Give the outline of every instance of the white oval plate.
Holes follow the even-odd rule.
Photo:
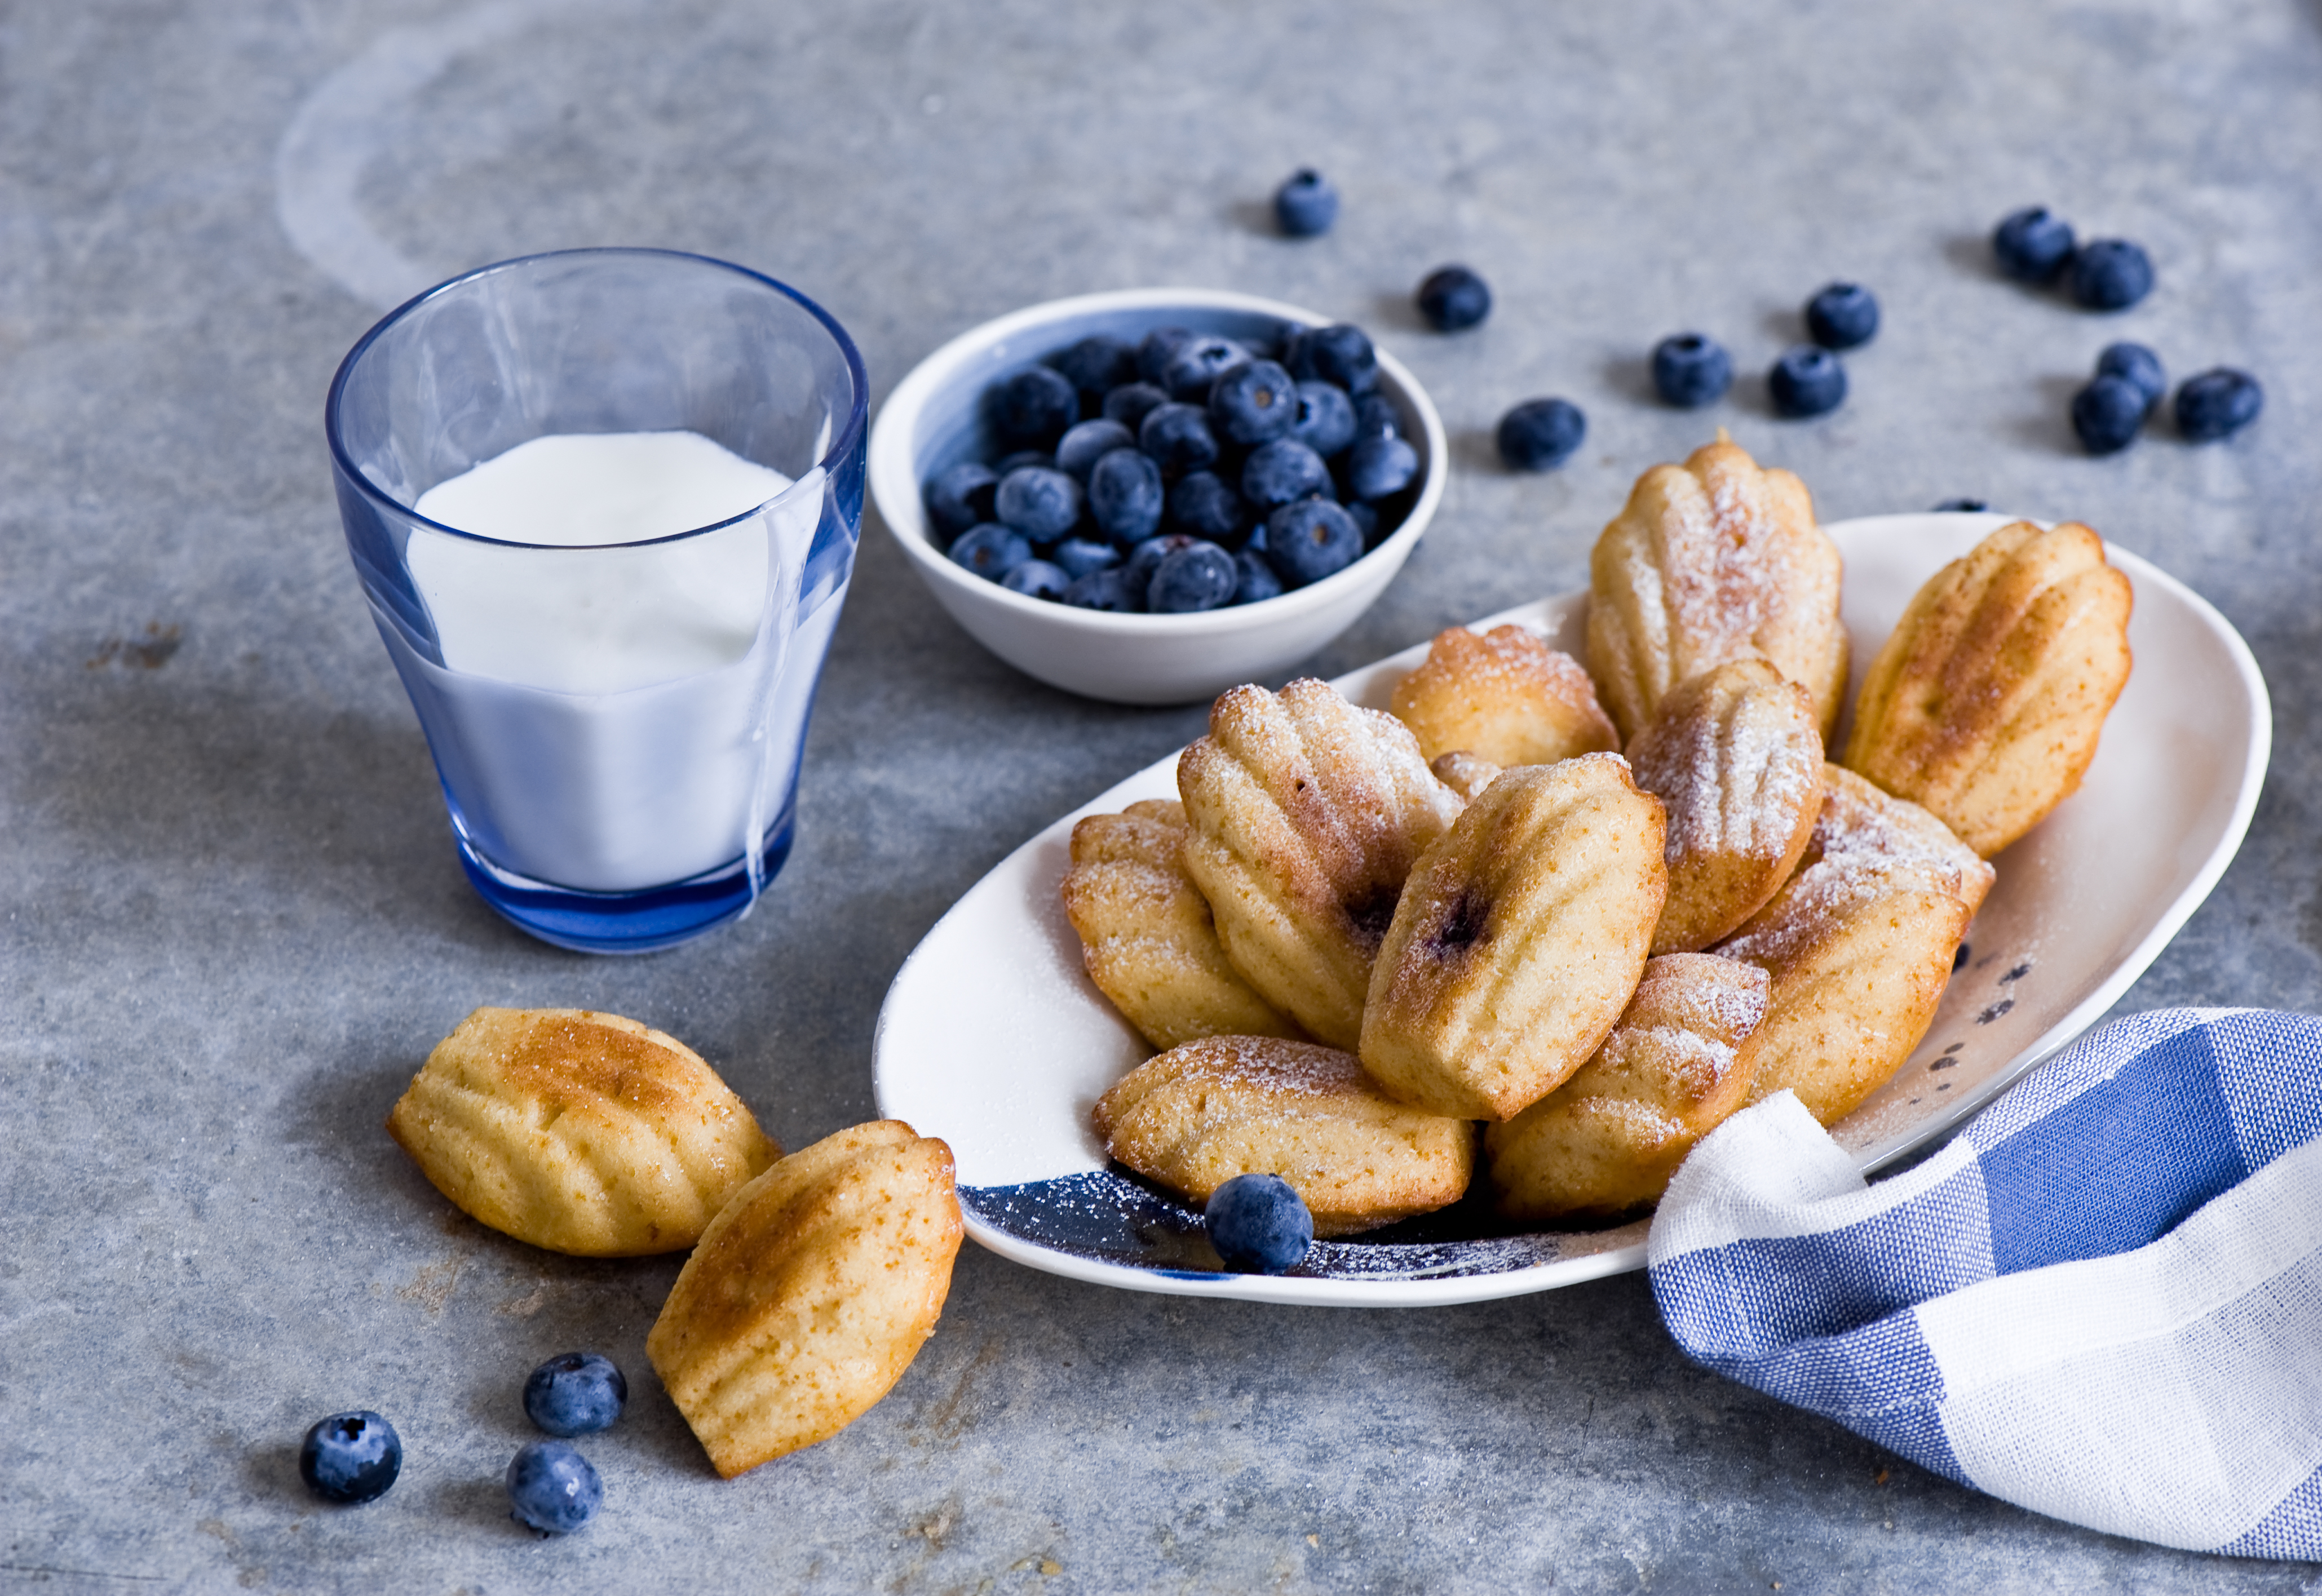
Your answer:
[[[992,1252],[1038,1269],[1124,1289],[1308,1305],[1426,1307],[1534,1292],[1642,1266],[1646,1221],[1600,1231],[1481,1235],[1474,1204],[1361,1238],[1318,1244],[1295,1272],[1276,1277],[1220,1272],[1195,1212],[1111,1170],[1090,1121],[1094,1099],[1152,1051],[1091,984],[1058,896],[1074,822],[1143,798],[1175,797],[1174,755],[1131,777],[1053,824],[1000,863],[940,920],[900,968],[883,1004],[874,1044],[874,1090],[881,1110],[951,1145],[968,1232]],[[2206,600],[2143,560],[2114,547],[2108,556],[2134,582],[2133,670],[2081,791],[1997,861],[1997,881],[1969,932],[1968,953],[1920,1046],[1890,1082],[1833,1130],[1869,1172],[1943,1134],[2097,1020],[2150,964],[2215,885],[2248,827],[2270,755],[2271,721],[2266,687],[2244,641]],[[1866,518],[1827,527],[1846,558],[1843,609],[1860,672],[1924,579],[2008,518],[1949,513]],[[1576,656],[1582,652],[1585,592],[1519,606],[1474,625],[1525,624]],[[1395,682],[1425,657],[1422,643],[1335,681],[1354,702],[1385,709]]]

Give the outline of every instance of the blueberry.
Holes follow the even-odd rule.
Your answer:
[[[1119,564],[1121,557],[1119,548],[1111,543],[1090,538],[1076,537],[1065,540],[1054,552],[1053,561],[1072,579]]]
[[[1225,544],[1239,543],[1250,523],[1250,508],[1239,492],[1213,471],[1198,471],[1184,476],[1168,492],[1169,518],[1179,530],[1197,537]]]
[[[1436,331],[1445,333],[1460,331],[1480,324],[1488,315],[1492,304],[1491,292],[1482,278],[1464,265],[1450,264],[1431,272],[1420,284],[1415,297],[1420,313]]]
[[[2075,395],[2070,411],[2073,430],[2089,453],[2100,456],[2119,451],[2133,442],[2150,406],[2142,389],[2124,378],[2099,374]]]
[[[1401,415],[1394,404],[1384,394],[1373,393],[1363,396],[1356,401],[1356,442],[1369,437],[1394,437],[1402,435]]]
[[[1010,445],[1047,448],[1080,416],[1079,390],[1060,373],[1046,366],[1033,366],[1010,376],[997,388],[993,418],[1001,439]]]
[[[1330,470],[1317,452],[1294,440],[1285,438],[1264,444],[1251,451],[1244,465],[1240,480],[1241,496],[1262,511],[1329,490],[1330,483]]]
[[[506,1482],[514,1518],[539,1531],[563,1535],[580,1528],[599,1510],[603,1500],[603,1485],[598,1473],[578,1450],[563,1440],[533,1441],[519,1448],[507,1469]]]
[[[1122,385],[1109,391],[1104,397],[1102,407],[1103,418],[1120,423],[1134,431],[1153,409],[1169,401],[1167,392],[1154,384],[1139,381]]]
[[[1059,601],[1074,579],[1061,566],[1034,558],[1015,567],[1001,578],[1001,585],[1011,591],[1030,597],[1046,601]]]
[[[1237,584],[1231,603],[1237,605],[1251,604],[1279,596],[1284,590],[1280,579],[1260,553],[1245,549],[1234,557],[1238,576]]]
[[[1355,406],[1344,390],[1330,383],[1311,380],[1297,383],[1297,414],[1288,435],[1302,442],[1324,458],[1334,456],[1354,441],[1357,426]]]
[[[1512,408],[1500,421],[1495,437],[1502,460],[1513,470],[1542,471],[1561,466],[1577,449],[1586,436],[1586,424],[1584,413],[1565,399],[1550,397],[1526,401]]]
[[[1299,388],[1284,368],[1271,360],[1252,360],[1219,377],[1207,401],[1214,432],[1235,443],[1255,446],[1289,434],[1300,417]]]
[[[1732,377],[1732,360],[1726,350],[1716,340],[1697,333],[1684,333],[1663,339],[1651,352],[1652,382],[1663,401],[1683,408],[1697,408],[1714,403],[1729,389]]]
[[[1296,379],[1330,382],[1359,397],[1376,386],[1377,373],[1376,348],[1362,329],[1350,324],[1335,324],[1320,328],[1304,329],[1294,334],[1281,360]]]
[[[1093,570],[1074,579],[1062,597],[1066,606],[1112,613],[1136,613],[1142,609],[1141,597],[1128,582],[1122,567]]]
[[[955,563],[977,575],[995,580],[1033,556],[1028,542],[1018,530],[995,521],[973,528],[951,543],[947,555]]]
[[[567,1437],[605,1430],[620,1417],[627,1396],[626,1380],[616,1364],[599,1354],[573,1352],[557,1355],[534,1370],[526,1383],[522,1396],[526,1412],[536,1427],[551,1436]]]
[[[1338,190],[1319,172],[1310,168],[1298,169],[1277,189],[1274,201],[1275,215],[1283,233],[1293,237],[1311,237],[1328,232],[1336,220],[1339,205]]]
[[[2071,261],[2070,281],[2072,298],[2083,308],[2113,312],[2132,306],[2146,296],[2153,286],[2154,273],[2149,258],[2141,247],[2125,240],[2098,240],[2081,248]]]
[[[1869,342],[1879,330],[1880,315],[1878,301],[1869,290],[1851,282],[1831,282],[1816,293],[1807,303],[1804,315],[1812,340],[1825,348],[1841,351]]]
[[[306,1430],[299,1452],[300,1476],[313,1494],[333,1502],[357,1504],[375,1500],[393,1486],[399,1473],[403,1453],[398,1432],[379,1414],[367,1409],[332,1414]]]
[[[1419,458],[1413,446],[1400,437],[1369,437],[1356,443],[1348,455],[1344,469],[1347,487],[1352,497],[1367,500],[1380,499],[1401,490],[1412,481],[1419,471]]]
[[[2149,347],[2125,341],[2108,345],[2099,355],[2095,374],[2120,378],[2131,383],[2144,394],[2148,410],[2165,395],[2168,386],[2164,369],[2157,355]]]
[[[1164,374],[1183,346],[1194,341],[1197,335],[1190,330],[1180,326],[1161,326],[1149,331],[1137,347],[1136,360],[1138,379],[1148,384],[1162,386]]]
[[[1299,588],[1325,578],[1352,563],[1363,552],[1363,535],[1343,507],[1327,499],[1304,499],[1275,510],[1267,521],[1265,555],[1286,588]]]
[[[938,534],[949,538],[983,521],[992,518],[992,501],[999,476],[987,466],[974,462],[964,462],[941,472],[928,483],[924,495],[929,515]]]
[[[1378,524],[1378,512],[1374,505],[1358,500],[1341,506],[1348,517],[1356,525],[1364,541],[1364,546],[1368,549],[1376,534]]]
[[[1156,407],[1147,415],[1138,430],[1139,445],[1145,453],[1154,459],[1163,470],[1179,472],[1204,469],[1218,461],[1220,451],[1204,409],[1193,405],[1172,402]]]
[[[1314,1239],[1312,1215],[1294,1190],[1280,1177],[1267,1172],[1239,1175],[1217,1187],[1205,1207],[1205,1219],[1211,1243],[1228,1267],[1239,1272],[1277,1274],[1288,1271],[1303,1260]]]
[[[1086,484],[1092,468],[1101,457],[1117,448],[1134,447],[1137,439],[1129,426],[1107,418],[1081,422],[1067,431],[1058,443],[1056,455],[1057,469]]]
[[[2174,403],[2175,418],[2180,433],[2189,442],[2207,442],[2223,439],[2255,420],[2263,406],[2264,394],[2257,380],[2247,373],[2229,368],[2217,368],[2188,379],[2179,388]]]
[[[1218,378],[1251,362],[1248,351],[1235,341],[1220,336],[1202,336],[1182,346],[1165,371],[1160,383],[1179,401],[1194,404],[1205,404]]]
[[[1064,470],[1024,466],[1003,476],[995,493],[995,512],[998,519],[1036,543],[1051,543],[1066,535],[1080,520],[1084,495],[1081,483]]]
[[[1150,536],[1159,526],[1165,505],[1162,469],[1152,458],[1136,449],[1116,449],[1098,461],[1089,478],[1088,506],[1098,529],[1117,542],[1128,545]]]
[[[1837,356],[1815,344],[1795,345],[1782,355],[1769,372],[1769,384],[1774,406],[1779,415],[1794,419],[1821,415],[1837,407],[1846,397],[1847,380],[1844,369]]]
[[[1213,543],[1196,541],[1168,554],[1160,561],[1147,587],[1147,606],[1150,613],[1192,613],[1217,608],[1230,602],[1239,581],[1234,557]]]
[[[1101,333],[1088,336],[1047,359],[1047,363],[1065,376],[1087,400],[1096,400],[1117,386],[1133,381],[1137,375],[1135,347],[1118,338]]]
[[[2043,284],[2053,279],[2074,253],[2075,238],[2071,226],[2041,205],[2010,213],[1996,228],[1991,241],[2000,269],[2012,278]]]
[[[1172,555],[1202,541],[1182,534],[1170,534],[1147,539],[1134,548],[1120,570],[1123,581],[1134,593],[1138,609],[1145,607],[1151,582],[1163,561]]]
[[[998,478],[1003,479],[1012,471],[1028,467],[1053,470],[1057,466],[1053,452],[1042,450],[1026,449],[1011,452],[996,461],[991,468]]]
[[[1956,497],[1943,501],[1933,506],[1933,513],[1981,513],[1988,509],[1988,502],[1980,498],[1968,497]]]

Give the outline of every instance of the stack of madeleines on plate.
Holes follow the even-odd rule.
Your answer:
[[[1150,801],[1077,824],[1062,895],[1094,984],[1160,1053],[1103,1094],[1094,1117],[1113,1159],[1198,1205],[1236,1174],[1274,1172],[1300,1192],[1321,1236],[1348,1236],[1458,1201],[1482,1161],[1497,1210],[1515,1222],[1598,1223],[1650,1208],[1690,1146],[1738,1108],[1787,1089],[1826,1125],[1849,1114],[1897,1070],[1928,1028],[1997,854],[2078,788],[2129,670],[2130,586],[2086,526],[2009,524],[1925,583],[1868,670],[1841,759],[1829,760],[1851,663],[1840,612],[1842,561],[1795,475],[1763,469],[1724,438],[1646,473],[1593,551],[1586,666],[1519,626],[1443,632],[1383,713],[1355,707],[1319,680],[1227,691],[1177,768],[1181,802]]]

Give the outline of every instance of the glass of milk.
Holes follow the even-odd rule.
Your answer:
[[[643,952],[681,942],[747,911],[790,850],[800,753],[818,677],[846,591],[860,527],[868,388],[859,353],[836,320],[792,288],[739,267],[685,253],[609,248],[535,256],[488,267],[439,287],[395,311],[355,345],[332,383],[325,418],[345,535],[376,622],[425,731],[468,878],[493,909],[538,938],[586,952]]]

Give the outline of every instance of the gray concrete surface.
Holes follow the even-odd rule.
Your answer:
[[[2322,1002],[2317,527],[2322,407],[2322,8],[2310,0],[1754,7],[1345,5],[503,5],[14,1],[0,10],[0,1586],[51,1589],[1448,1590],[2292,1590],[2315,1570],[2191,1557],[2078,1531],[1973,1495],[1683,1362],[1637,1277],[1448,1312],[1311,1313],[1112,1294],[964,1252],[943,1326],[887,1401],[836,1440],[731,1483],[718,1482],[653,1378],[641,1343],[677,1263],[585,1263],[534,1253],[453,1214],[379,1132],[381,1115],[433,1042],[477,1003],[589,1005],[635,1016],[690,1041],[792,1147],[872,1114],[868,1044],[887,980],[946,904],[1048,818],[1192,735],[1202,715],[1084,704],[1018,678],[954,629],[872,526],[811,741],[799,851],[759,916],[697,946],[631,962],[563,955],[505,928],[462,884],[420,735],[366,616],[339,539],[318,420],[333,365],[397,292],[498,256],[590,242],[673,244],[743,260],[818,295],[857,335],[882,396],[922,353],[978,319],[1059,293],[1175,281],[1251,289],[1367,322],[1431,387],[1454,434],[1457,471],[1437,526],[1384,603],[1314,665],[1340,670],[1471,616],[1578,581],[1591,539],[1643,466],[1684,453],[1715,423],[1806,479],[1832,519],[1972,495],[2034,515],[2078,516],[2195,583],[2244,630],[2274,690],[2277,755],[2253,834],[2213,898],[2123,1004]],[[1842,275],[1874,286],[1888,317],[1836,417],[1778,424],[1753,379],[1708,416],[1646,403],[1641,354],[1663,333],[1701,325],[1762,372],[1813,287]],[[544,1543],[507,1520],[498,1475],[526,1430],[517,1391],[535,1361],[575,1345],[611,1352],[636,1382],[631,1417],[593,1446],[609,1502],[582,1535]],[[2269,410],[2241,441],[2196,451],[2162,433],[2107,461],[2076,451],[2063,406],[2099,346],[2146,339],[2179,373],[2228,361],[2263,374]],[[2036,199],[2153,250],[2162,287],[2144,307],[2099,319],[1995,279],[1980,240],[2002,212]],[[404,1482],[370,1509],[322,1509],[299,1490],[292,1449],[312,1418],[359,1404],[392,1415],[410,1448]],[[1554,477],[1503,474],[1487,438],[1507,404],[1550,392],[1587,408],[1588,448]],[[1407,306],[1421,273],[1459,258],[1491,278],[1498,311],[1472,335],[1429,336]],[[1337,176],[1347,209],[1328,240],[1289,243],[1264,224],[1271,185],[1302,161]]]

